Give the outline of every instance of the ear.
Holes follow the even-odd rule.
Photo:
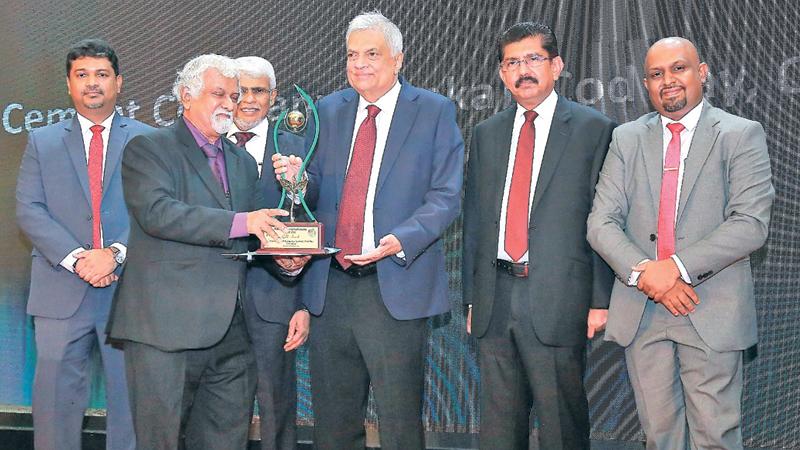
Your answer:
[[[558,80],[562,71],[563,71],[564,65],[562,58],[559,56],[555,56],[551,61],[551,69],[552,75],[554,80]]]
[[[708,72],[709,70],[707,65],[705,62],[701,62],[699,66],[699,72],[700,78],[702,83],[705,84],[708,76]]]
[[[275,103],[278,93],[277,89],[273,89],[271,92],[269,101],[269,105],[270,107]]]
[[[401,52],[399,53],[393,57],[395,62],[394,73],[395,75],[399,74],[400,71],[402,67],[404,58],[404,53]]]
[[[184,108],[186,110],[190,109],[190,101],[192,97],[189,90],[186,86],[182,86],[180,90],[180,101]]]
[[[123,83],[123,79],[122,75],[117,75],[116,78],[117,94],[121,93],[121,91]]]

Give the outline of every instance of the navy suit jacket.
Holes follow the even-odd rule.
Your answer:
[[[31,131],[20,168],[16,192],[17,219],[20,227],[33,244],[30,293],[27,308],[27,314],[59,319],[68,318],[76,312],[88,290],[96,289],[59,264],[72,251],[79,247],[92,248],[92,218],[86,155],[81,129],[77,117]],[[129,219],[123,196],[120,167],[124,147],[130,139],[152,128],[142,123],[116,114],[112,121],[105,158],[101,209],[104,247],[116,242],[127,246],[129,232]],[[116,287],[116,283],[99,290],[110,299]]]
[[[455,105],[446,97],[415,87],[401,78],[402,86],[394,113],[381,165],[378,179],[373,211],[375,244],[385,235],[392,234],[399,239],[406,258],[388,257],[376,262],[382,300],[393,317],[402,320],[430,317],[449,311],[448,284],[442,234],[459,214],[463,176],[464,145],[456,120]],[[359,97],[354,89],[346,89],[331,94],[320,100],[318,105],[320,128],[318,147],[308,169],[309,180],[307,200],[316,212],[316,218],[324,224],[326,245],[334,246],[338,209],[348,162]],[[316,259],[308,268],[301,286],[303,301],[313,314],[318,315],[323,312],[330,258]],[[313,138],[313,132],[306,134],[307,148]]]
[[[288,324],[293,314],[302,307],[298,289],[295,288],[295,279],[277,276],[270,270],[270,266],[275,266],[271,261],[259,260],[253,262],[248,269],[246,283],[246,300],[254,305],[258,316],[263,320],[268,322]],[[275,153],[273,137],[273,127],[269,126],[267,144],[264,158],[265,164],[255,188],[262,191],[267,208],[278,208],[281,196],[281,188],[271,169],[270,158]],[[279,148],[282,154],[304,157],[306,153],[303,138],[290,132],[278,129]],[[295,215],[301,214],[302,206],[295,206]],[[290,206],[288,197],[283,205],[285,210]],[[258,241],[254,239],[253,246],[257,247]]]

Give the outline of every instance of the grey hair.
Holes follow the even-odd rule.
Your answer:
[[[239,67],[240,73],[254,78],[258,78],[265,77],[269,79],[270,89],[276,88],[276,80],[274,68],[268,60],[257,56],[247,56],[245,57],[240,57],[235,60]]]
[[[187,88],[192,97],[198,97],[203,87],[203,74],[209,69],[216,69],[226,78],[238,78],[239,74],[239,70],[236,61],[228,57],[215,54],[204,54],[196,57],[187,62],[182,69],[178,72],[173,87],[173,95],[180,101],[182,88]]]
[[[397,26],[378,11],[360,14],[352,19],[349,24],[346,34],[348,40],[352,32],[371,29],[379,31],[383,34],[392,54],[391,56],[395,56],[403,51],[403,39],[402,34]]]

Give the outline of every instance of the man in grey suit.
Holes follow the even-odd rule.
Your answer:
[[[606,338],[625,347],[626,361],[648,449],[714,448],[743,449],[740,424],[742,384],[742,351],[756,343],[757,335],[752,275],[749,254],[764,245],[774,193],[764,131],[760,124],[726,113],[703,100],[703,86],[709,70],[690,41],[672,37],[657,41],[646,54],[644,83],[655,111],[616,129],[598,184],[592,212],[588,220],[588,240],[617,274],[611,298]]]
[[[105,41],[90,38],[75,44],[67,54],[67,87],[76,111],[76,117],[31,132],[20,169],[16,193],[18,225],[33,243],[31,281],[27,311],[34,319],[37,356],[33,393],[34,444],[36,449],[80,449],[83,417],[89,399],[87,370],[93,348],[97,346],[102,354],[107,396],[107,449],[134,449],[135,442],[125,382],[123,353],[105,342],[105,330],[120,265],[125,259],[130,224],[122,193],[120,165],[124,146],[132,137],[149,129],[146,125],[116,114],[115,103],[122,86],[116,53]]]
[[[582,385],[586,340],[604,327],[612,277],[609,267],[590,248],[584,234],[596,180],[615,124],[596,110],[576,104],[556,94],[553,87],[563,68],[554,33],[545,24],[526,22],[509,27],[498,39],[499,74],[516,104],[477,125],[472,135],[467,174],[464,215],[464,255],[463,272],[464,302],[469,306],[467,329],[477,338],[481,379],[481,401],[480,446],[485,449],[528,449],[532,405],[540,420],[540,447],[546,449],[589,449],[589,420],[587,399]]]
[[[178,74],[173,91],[183,104],[183,114],[172,126],[137,137],[128,143],[122,166],[124,194],[131,217],[130,249],[124,275],[113,306],[109,327],[111,337],[123,340],[132,411],[139,449],[245,449],[256,383],[255,362],[240,306],[244,291],[246,262],[222,257],[221,253],[246,251],[249,233],[264,239],[264,232],[274,236],[284,227],[272,216],[287,214],[279,210],[259,210],[264,203],[257,187],[258,173],[254,158],[222,137],[230,126],[239,94],[237,65],[232,59],[217,55],[203,55],[190,60]]]
[[[260,424],[261,450],[292,449],[296,448],[296,416],[297,402],[296,389],[295,350],[305,342],[309,334],[310,314],[302,305],[294,281],[272,274],[256,262],[247,269],[246,292],[243,305],[245,320],[253,345],[258,371],[257,395]],[[275,72],[271,62],[256,56],[237,58],[240,72],[241,97],[234,114],[234,122],[227,136],[256,159],[259,169],[259,179],[255,188],[261,191],[268,205],[275,207],[280,203],[281,189],[270,168],[270,159],[275,150],[273,135],[274,129],[267,117],[277,95]],[[278,147],[282,153],[305,156],[304,141],[300,136],[278,128]],[[267,161],[267,173],[263,169],[263,162]]]

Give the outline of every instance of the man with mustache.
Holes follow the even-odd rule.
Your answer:
[[[261,190],[256,189],[259,169],[251,156],[222,137],[232,125],[233,113],[239,97],[238,66],[232,59],[217,55],[203,55],[190,60],[178,74],[173,90],[183,107],[183,115],[170,127],[156,130],[129,141],[121,167],[125,198],[131,217],[130,249],[122,283],[115,299],[109,324],[110,337],[124,341],[127,374],[138,449],[245,449],[256,384],[256,365],[242,311],[242,300],[245,294],[245,261],[224,258],[221,253],[246,251],[250,233],[263,240],[265,232],[274,237],[285,227],[272,216],[287,214],[283,211],[261,209],[265,204]],[[292,266],[292,260],[280,260],[278,264]],[[279,273],[273,262],[265,267]]]
[[[248,330],[252,341],[258,369],[257,399],[260,422],[260,441],[262,450],[296,449],[296,421],[297,399],[294,350],[303,345],[309,335],[310,313],[303,307],[295,284],[267,271],[257,262],[248,267],[246,294],[243,305]],[[228,137],[255,158],[259,168],[259,179],[255,189],[261,190],[268,205],[275,206],[280,203],[281,189],[270,167],[270,158],[275,153],[274,130],[268,118],[268,113],[277,96],[275,72],[271,62],[256,56],[236,58],[240,71],[240,99],[234,114],[234,123],[228,132]],[[279,151],[305,157],[304,141],[301,136],[280,128],[277,131]],[[267,172],[263,171],[263,162],[267,161]]]
[[[105,341],[105,330],[112,298],[127,250],[129,223],[122,192],[120,162],[126,142],[151,127],[115,113],[115,104],[123,82],[116,53],[106,42],[98,39],[87,39],[74,44],[67,56],[67,88],[75,108],[75,118],[31,131],[20,169],[16,193],[18,223],[32,243],[31,282],[27,311],[34,319],[37,356],[33,392],[34,445],[36,449],[80,449],[82,424],[89,397],[89,360],[95,346],[100,350],[104,370],[107,405],[107,449],[135,449],[135,441],[128,401],[122,352]]]
[[[760,124],[719,110],[703,100],[703,86],[709,72],[691,41],[671,36],[654,43],[646,54],[644,83],[655,111],[616,129],[601,175],[588,224],[588,240],[617,273],[611,298],[606,338],[623,346],[640,419],[647,438],[647,449],[741,449],[742,352],[757,342],[756,313],[749,255],[765,243],[774,193],[764,130]]]
[[[481,381],[480,404],[480,447],[484,449],[528,449],[533,407],[540,422],[539,447],[546,449],[589,449],[589,416],[583,381],[586,340],[604,328],[612,277],[609,268],[592,250],[585,238],[586,223],[597,178],[615,124],[601,113],[558,96],[553,87],[564,66],[553,31],[545,24],[526,22],[511,26],[498,39],[499,75],[516,104],[478,124],[472,134],[467,171],[463,227],[464,251],[463,274],[464,301],[467,306],[467,330],[477,337]]]

